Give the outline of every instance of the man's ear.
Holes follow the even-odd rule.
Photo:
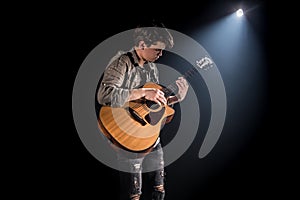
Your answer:
[[[140,41],[138,47],[140,49],[145,50],[143,49],[147,46],[146,45],[144,41]]]

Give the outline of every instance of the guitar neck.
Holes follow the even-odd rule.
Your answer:
[[[161,90],[165,93],[165,96],[166,98],[172,95],[172,94],[176,94],[178,90],[178,85],[177,87],[176,81],[172,83],[166,87]],[[197,71],[197,69],[196,68],[192,68],[185,72],[185,73],[182,77],[186,79],[192,77]]]

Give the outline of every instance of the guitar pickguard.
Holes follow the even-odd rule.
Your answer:
[[[165,107],[163,107],[159,110],[161,111],[155,112],[151,112],[145,116],[145,120],[151,125],[153,126],[157,124],[161,120],[163,115],[164,115],[165,111]]]

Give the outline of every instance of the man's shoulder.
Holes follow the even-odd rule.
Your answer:
[[[121,51],[121,50],[117,52],[111,59],[109,63],[109,65],[116,62],[121,62],[119,61],[124,62],[130,62],[130,57],[129,59],[128,51]]]
[[[120,52],[119,59],[125,61],[130,61],[130,52],[122,52],[121,54]]]

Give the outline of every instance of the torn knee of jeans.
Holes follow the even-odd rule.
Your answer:
[[[140,194],[133,194],[135,195],[131,195],[130,198],[132,200],[139,200],[140,198]]]
[[[157,185],[159,186],[154,186],[154,190],[159,192],[163,192],[162,193],[166,190],[164,190],[164,185]]]
[[[139,183],[137,177],[134,177],[134,186],[136,190],[139,190]]]
[[[164,161],[161,161],[160,164],[162,166],[164,166]]]
[[[133,172],[137,172],[141,170],[141,164],[137,163],[135,164],[133,164],[132,167]]]
[[[134,166],[133,167],[136,169],[140,169],[141,164],[137,163],[132,165]]]

